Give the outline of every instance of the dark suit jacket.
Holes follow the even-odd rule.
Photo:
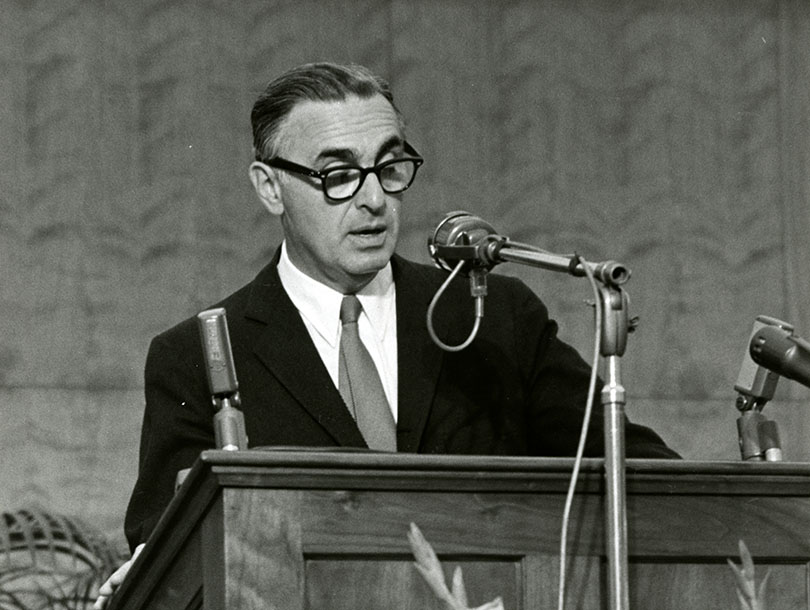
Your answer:
[[[485,316],[473,345],[458,353],[443,352],[430,340],[425,321],[429,302],[448,274],[395,256],[392,261],[396,289],[399,381],[397,440],[399,452],[462,454],[556,456],[575,454],[587,395],[590,368],[571,347],[559,340],[543,303],[519,280],[490,274]],[[250,447],[275,445],[366,447],[365,442],[343,402],[308,335],[301,318],[282,287],[276,270],[278,255],[252,282],[219,303],[226,311]],[[215,447],[212,420],[214,412],[208,389],[196,319],[192,318],[154,338],[150,347],[145,372],[146,405],[140,449],[139,475],[126,515],[126,533],[132,546],[146,539],[172,496],[176,471],[190,466],[201,451]],[[436,331],[445,343],[460,344],[472,329],[474,309],[466,278],[457,280],[442,297],[434,317]],[[627,457],[679,457],[650,429],[627,423],[626,436]],[[603,454],[602,411],[595,406],[586,455]]]

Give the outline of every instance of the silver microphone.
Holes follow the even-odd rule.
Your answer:
[[[201,312],[197,315],[206,366],[206,371],[211,393],[213,397],[227,396],[231,397],[238,396],[238,386],[226,318],[225,308],[217,308]]]
[[[777,326],[764,326],[755,332],[751,339],[749,349],[751,357],[755,362],[780,375],[810,387],[810,343],[800,337],[794,335],[792,327],[784,328]]]
[[[471,266],[491,268],[497,262],[484,259],[486,252],[480,247],[491,239],[505,239],[497,235],[495,229],[486,221],[465,211],[454,211],[448,213],[439,223],[433,233],[428,240],[428,249],[430,254],[437,266],[451,272],[460,261],[470,261]]]
[[[217,448],[227,450],[247,449],[247,440],[243,413],[237,408],[240,404],[239,387],[236,375],[228,329],[225,308],[216,308],[201,312],[197,316],[206,367],[206,372],[213,403],[217,411],[214,417],[214,429]]]
[[[737,418],[738,441],[742,459],[748,461],[782,461],[781,443],[776,423],[766,418],[762,411],[766,403],[773,398],[780,375],[769,368],[753,359],[751,350],[754,345],[756,337],[765,329],[773,329],[780,332],[792,332],[793,327],[787,323],[768,316],[760,315],[755,319],[752,331],[743,358],[738,378],[734,386],[738,394],[736,405],[741,415]]]
[[[767,316],[761,315],[755,319],[752,331],[742,359],[741,366],[734,389],[744,396],[746,401],[750,401],[752,406],[762,406],[773,398],[779,378],[778,374],[771,371],[768,367],[759,364],[753,360],[750,354],[750,347],[753,343],[754,338],[760,330],[768,326],[785,328],[789,333],[794,328],[786,322]]]

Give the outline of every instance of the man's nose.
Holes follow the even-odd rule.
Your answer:
[[[360,189],[355,198],[355,202],[358,207],[366,207],[373,211],[378,210],[384,206],[386,201],[386,195],[382,188],[380,181],[376,174],[372,172],[367,175],[366,179]]]

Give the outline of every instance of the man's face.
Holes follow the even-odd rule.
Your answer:
[[[394,251],[398,237],[401,194],[391,195],[384,193],[376,176],[369,174],[358,192],[350,200],[338,203],[329,200],[322,191],[320,180],[287,172],[277,183],[282,207],[281,220],[291,261],[307,275],[341,292],[354,292],[369,282],[380,269],[386,265]],[[367,167],[403,155],[403,138],[399,120],[391,104],[382,95],[367,99],[352,97],[336,102],[302,102],[294,107],[281,127],[279,156],[318,171],[348,165]]]

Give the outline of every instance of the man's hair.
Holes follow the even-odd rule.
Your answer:
[[[254,104],[251,114],[255,160],[268,160],[278,153],[280,127],[295,105],[304,101],[342,101],[351,95],[366,99],[380,94],[391,104],[401,124],[402,118],[395,104],[388,82],[364,67],[356,64],[343,65],[324,62],[306,64],[292,69],[269,83]]]

